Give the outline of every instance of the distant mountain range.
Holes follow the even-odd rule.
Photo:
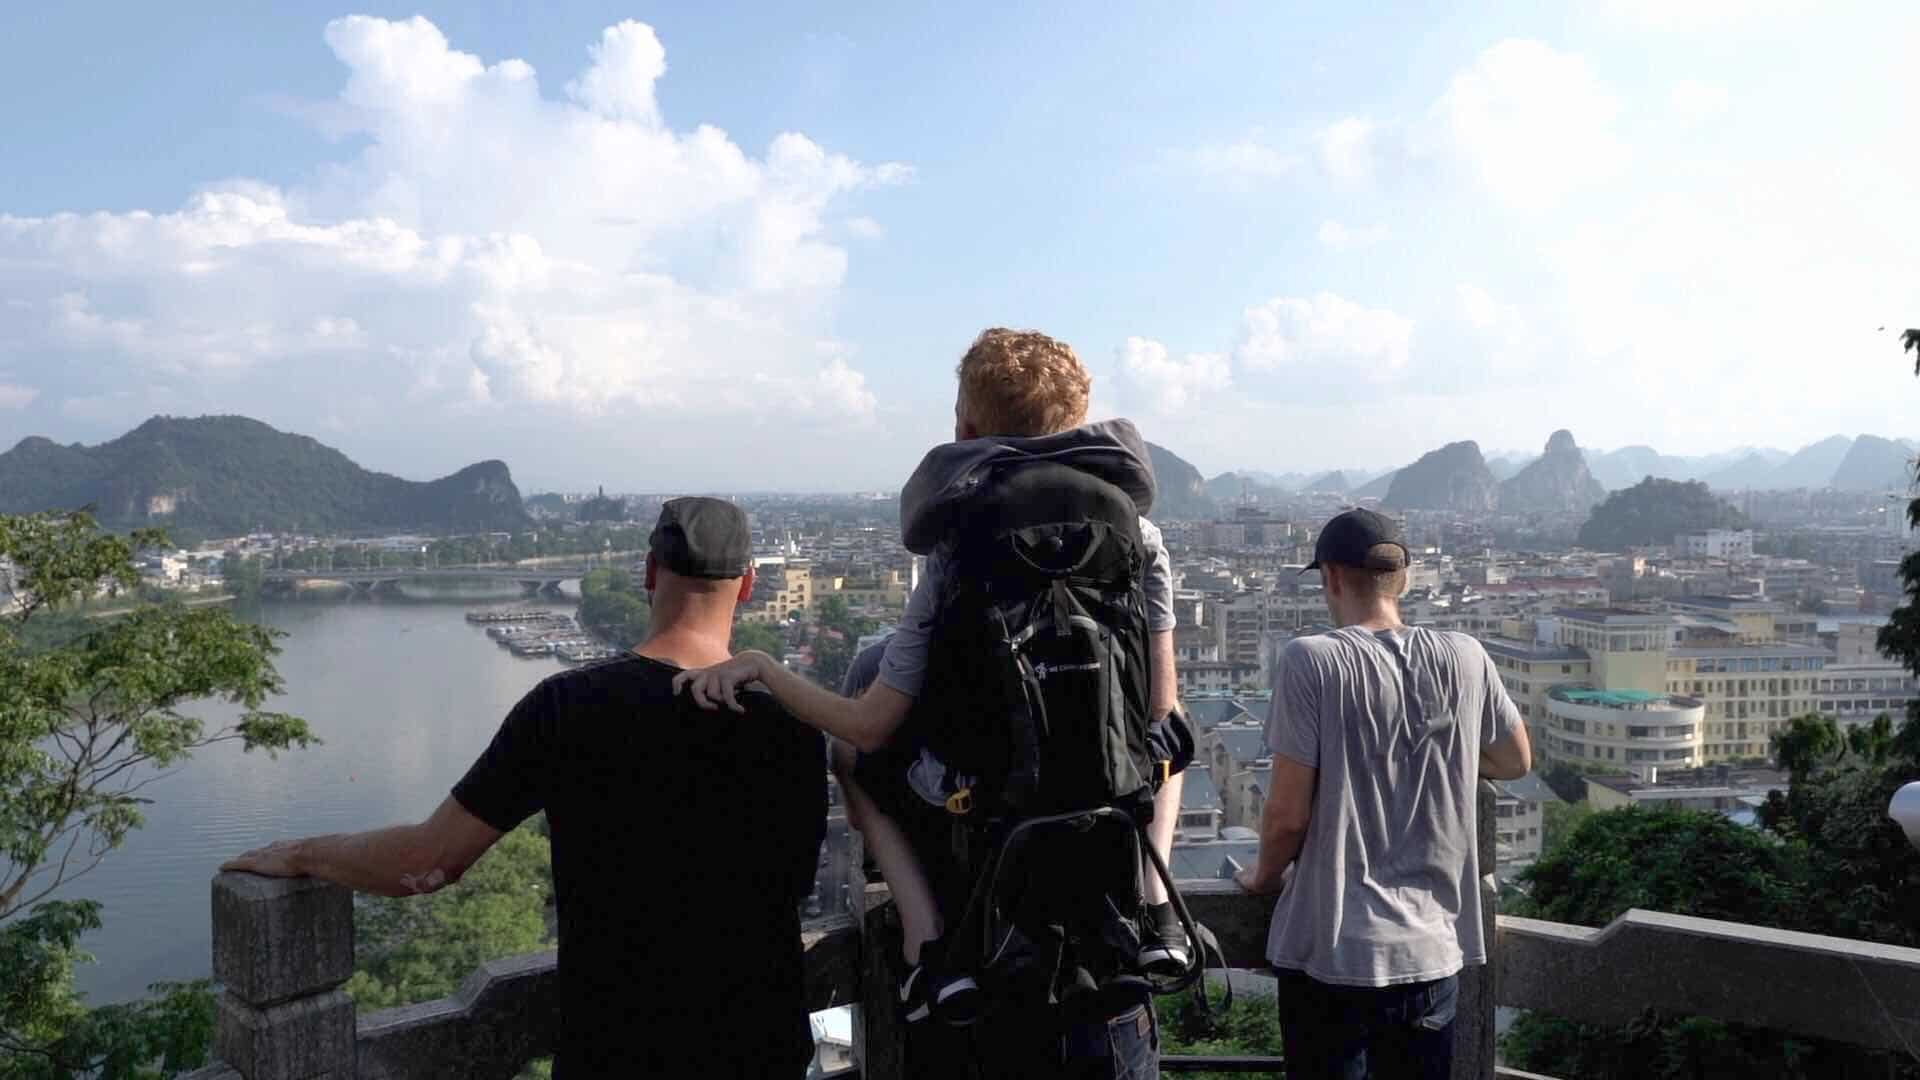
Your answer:
[[[1375,499],[1395,507],[1578,514],[1595,507],[1610,492],[1632,487],[1647,478],[1703,483],[1720,494],[1749,490],[1833,489],[1863,492],[1906,489],[1920,442],[1869,435],[1833,436],[1792,452],[1766,447],[1742,447],[1710,455],[1676,456],[1638,445],[1603,451],[1580,449],[1569,431],[1553,434],[1542,454],[1535,456],[1509,451],[1487,456],[1471,441],[1449,444],[1397,470],[1338,469],[1319,473],[1236,470],[1205,479],[1193,466],[1165,448],[1153,446],[1155,469],[1161,476],[1161,500],[1155,514],[1169,518],[1210,516],[1240,500],[1272,501],[1298,494],[1340,495],[1355,500]]]
[[[530,522],[506,464],[496,461],[478,463],[437,481],[415,482],[363,469],[343,454],[308,437],[286,433],[242,416],[188,418],[155,417],[122,437],[96,446],[60,445],[41,437],[29,437],[0,456],[0,514],[92,508],[103,524],[113,528],[161,526],[226,537],[254,530],[366,533],[419,531],[464,532],[517,529]]]

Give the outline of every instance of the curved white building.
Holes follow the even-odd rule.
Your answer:
[[[1688,768],[1703,764],[1705,703],[1692,697],[1637,690],[1605,690],[1570,685],[1553,687],[1546,695],[1546,737],[1548,754],[1556,759],[1629,770],[1644,775],[1656,768]]]

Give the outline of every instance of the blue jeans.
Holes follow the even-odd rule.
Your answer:
[[[1458,988],[1457,977],[1377,988],[1326,985],[1296,970],[1276,970],[1279,1017],[1289,1080],[1447,1080],[1451,1073]]]

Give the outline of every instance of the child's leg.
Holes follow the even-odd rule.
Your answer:
[[[909,964],[918,964],[923,943],[939,938],[945,929],[929,883],[907,839],[898,825],[883,813],[853,778],[854,754],[852,748],[836,741],[833,747],[834,770],[847,802],[849,823],[861,832],[866,846],[887,883],[902,923],[904,957]]]
[[[1177,828],[1185,773],[1174,773],[1155,795],[1153,817],[1148,829],[1148,840],[1163,862],[1170,862],[1172,845]],[[1150,859],[1143,854],[1141,872],[1144,896],[1148,905],[1165,903],[1170,899],[1165,884]]]

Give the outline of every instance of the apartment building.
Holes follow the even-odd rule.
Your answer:
[[[1258,668],[1261,658],[1261,638],[1266,626],[1265,593],[1243,591],[1231,595],[1209,599],[1205,606],[1204,625],[1212,627],[1220,661]]]
[[[1770,738],[1792,717],[1816,710],[1816,679],[1832,658],[1825,648],[1773,640],[1777,606],[1736,598],[1694,598],[1672,611],[1652,612],[1618,608],[1562,609],[1536,620],[1534,640],[1488,639],[1484,641],[1502,680],[1530,723],[1543,758],[1622,768],[1686,767],[1768,755]],[[1525,625],[1513,619],[1503,629],[1511,634]]]
[[[742,611],[740,617],[745,621],[783,622],[797,612],[810,612],[814,601],[814,583],[811,560],[786,557],[768,557],[754,560],[757,579],[753,596],[747,609]]]
[[[1753,534],[1751,530],[1727,530],[1715,529],[1696,533],[1684,534],[1676,537],[1674,543],[1676,554],[1689,558],[1705,558],[1735,560],[1751,559],[1753,555]]]
[[[1500,869],[1525,867],[1537,861],[1543,850],[1544,806],[1562,801],[1546,783],[1533,773],[1516,780],[1492,782],[1496,792],[1495,825],[1497,865]]]
[[[1180,696],[1208,693],[1228,693],[1264,684],[1264,672],[1258,663],[1243,663],[1223,660],[1211,662],[1200,661],[1177,666]]]

